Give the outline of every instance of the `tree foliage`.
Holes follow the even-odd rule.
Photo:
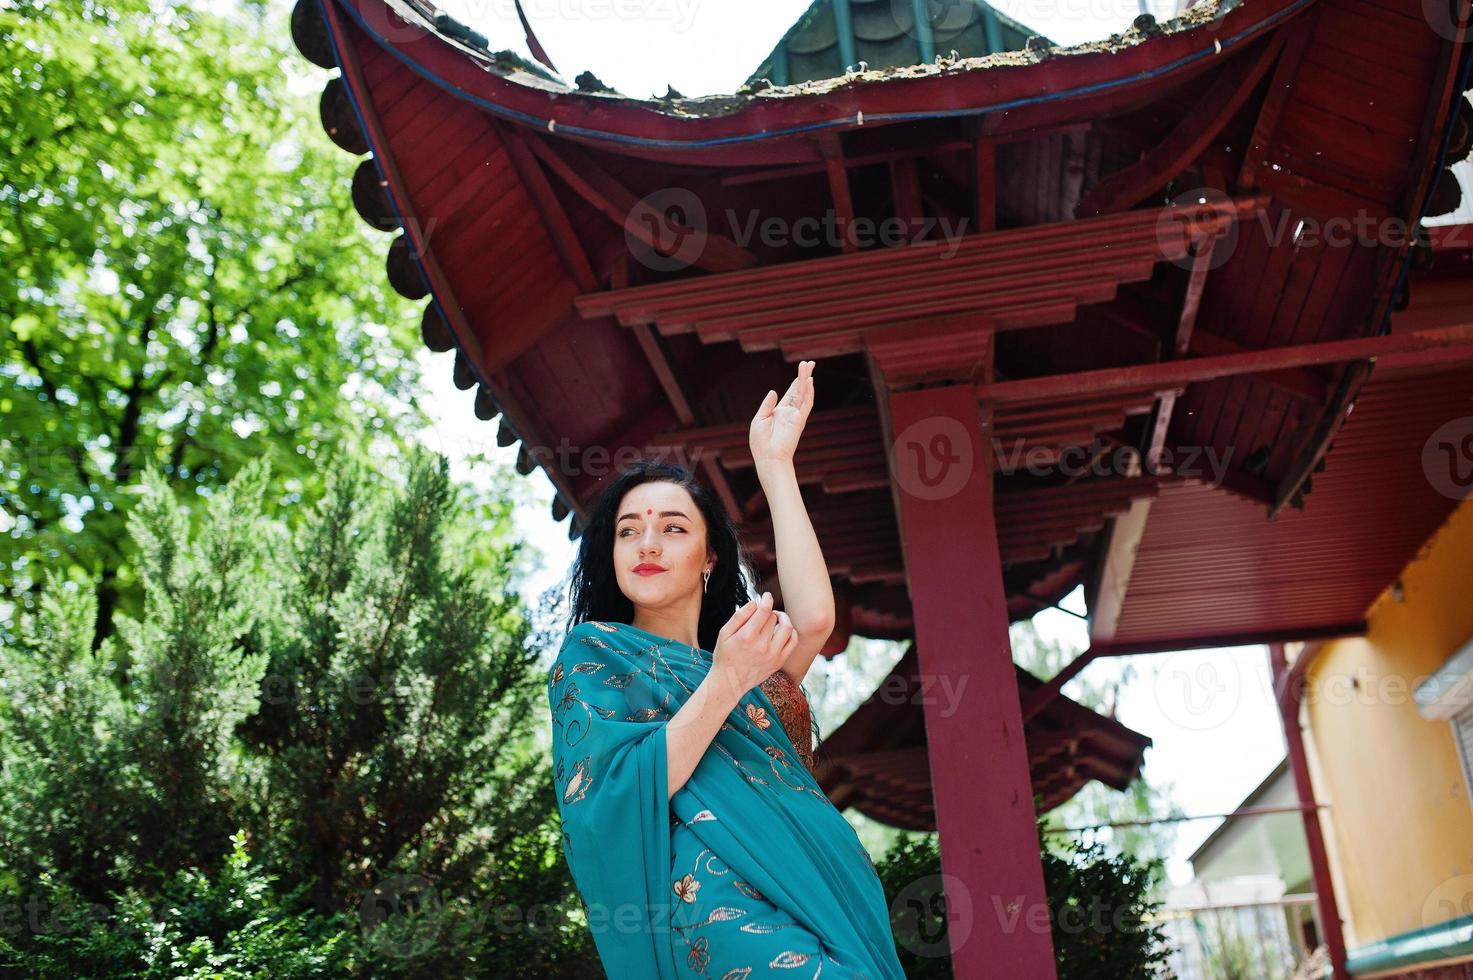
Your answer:
[[[1131,855],[1144,861],[1166,861],[1175,843],[1178,824],[1162,821],[1129,826],[1129,822],[1183,816],[1183,810],[1171,800],[1171,787],[1149,777],[1149,748],[1142,771],[1124,792],[1096,781],[1089,782],[1072,798],[1048,813],[1046,820],[1048,827],[1101,827],[1084,835],[1087,847],[1098,841],[1111,853]],[[1053,677],[1082,651],[1043,636],[1031,620],[1012,626],[1011,639],[1015,658],[1020,665],[1042,679]],[[1098,662],[1070,682],[1071,696],[1082,705],[1113,718],[1119,690],[1137,677],[1133,666],[1120,662]],[[1061,834],[1049,834],[1046,839],[1065,856],[1073,850]],[[1153,887],[1159,891],[1166,879],[1163,873]],[[1110,671],[1111,676],[1101,680],[1097,674]],[[1124,826],[1102,828],[1113,822]]]
[[[1043,842],[1044,821],[1038,821],[1047,907],[1045,911],[1060,980],[1154,980],[1169,975],[1166,965],[1169,949],[1163,927],[1152,918],[1160,904],[1151,897],[1152,882],[1161,871],[1159,863],[1111,853],[1101,843]],[[946,980],[953,976],[950,952],[952,919],[948,912],[936,834],[905,834],[877,866],[891,906],[897,947],[907,977]],[[972,895],[955,907],[971,909],[974,917],[997,915],[987,895]],[[1018,909],[1014,928],[1025,929],[1043,920],[1030,909]]]
[[[293,530],[266,512],[271,467],[264,459],[247,464],[193,520],[161,475],[149,469],[130,523],[145,598],[139,618],[121,613],[116,633],[93,648],[95,594],[52,574],[17,643],[0,653],[0,904],[62,909],[67,929],[10,929],[11,958],[37,972],[106,955],[131,963],[127,936],[140,930],[174,950],[191,969],[267,944],[252,963],[296,949],[313,963],[334,961],[320,943],[350,942],[357,965],[335,975],[579,976],[589,953],[572,919],[578,903],[558,854],[552,783],[536,741],[544,675],[536,654],[552,637],[533,634],[509,580],[466,559],[461,501],[443,458],[415,453],[402,488],[349,461],[334,461],[326,493]],[[273,945],[229,894],[254,888],[261,915],[295,938]],[[77,909],[102,908],[96,922],[79,922]]]
[[[381,244],[348,205],[348,159],[321,132],[313,95],[292,92],[288,72],[302,61],[289,46],[285,7],[259,2],[212,6],[151,0],[14,0],[0,6],[0,40],[7,67],[0,80],[0,281],[0,527],[0,598],[31,609],[46,567],[97,590],[98,642],[110,634],[114,610],[136,611],[142,597],[126,545],[126,516],[136,501],[142,469],[155,465],[184,500],[194,500],[227,482],[248,459],[271,458],[288,500],[320,494],[323,461],[337,448],[381,442],[396,450],[422,421],[413,408],[417,338],[406,303],[386,289]]]

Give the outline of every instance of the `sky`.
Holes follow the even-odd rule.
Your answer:
[[[812,0],[762,0],[757,4],[728,0],[523,0],[523,11],[559,74],[569,82],[585,68],[619,91],[638,98],[664,94],[668,84],[687,97],[733,92],[762,62]],[[1166,20],[1176,8],[1176,0],[995,0],[993,7],[1063,46],[1097,40],[1125,30],[1142,9]],[[442,10],[486,35],[493,50],[509,49],[528,55],[513,0],[438,0]],[[908,6],[911,0],[881,0]]]
[[[1266,648],[1256,647],[1102,659],[1086,669],[1080,680],[1103,681],[1134,661],[1137,679],[1120,689],[1116,718],[1153,739],[1144,767],[1152,782],[1172,787],[1172,800],[1189,815],[1230,812],[1285,756],[1282,729],[1270,695]],[[609,84],[633,96],[661,95],[670,84],[687,96],[728,92],[741,84],[808,4],[810,0],[764,0],[759,5],[720,0],[525,0],[524,8],[543,46],[566,79],[588,68]],[[478,481],[484,474],[465,457],[483,452],[499,466],[513,467],[516,447],[496,446],[497,421],[484,422],[473,417],[473,391],[459,391],[451,381],[453,354],[420,351],[428,387],[422,400],[435,423],[421,434],[422,441],[450,458],[457,477]],[[1125,29],[1143,7],[1164,20],[1175,8],[1175,0],[1001,0],[997,8],[1063,45],[1095,40]],[[566,524],[551,521],[552,486],[539,468],[526,478],[532,502],[520,508],[517,524],[540,557],[523,593],[529,602],[550,586],[561,582],[575,555]],[[487,35],[492,47],[525,51],[512,0],[443,0],[443,9]],[[1181,824],[1167,869],[1172,883],[1182,884],[1191,877],[1185,859],[1221,821],[1206,818]],[[1088,644],[1082,620],[1050,609],[1034,620],[1044,638],[1058,638],[1081,650]],[[1082,613],[1083,601],[1077,592],[1065,604]],[[1077,682],[1065,686],[1064,694],[1076,693]]]

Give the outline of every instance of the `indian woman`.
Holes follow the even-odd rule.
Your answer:
[[[820,789],[812,771],[811,714],[800,683],[834,627],[834,601],[827,570],[795,479],[793,453],[814,401],[813,361],[804,361],[782,400],[770,390],[750,423],[751,454],[770,509],[783,610],[775,609],[771,591],[752,596],[745,581],[753,578],[730,518],[712,494],[682,467],[645,460],[621,472],[604,491],[586,522],[572,576],[570,629],[548,674],[554,780],[561,817],[563,850],[606,974],[616,980],[739,979],[769,976],[890,980],[903,978],[881,881],[857,833]]]

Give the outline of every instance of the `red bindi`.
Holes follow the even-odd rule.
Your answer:
[[[647,514],[652,513],[652,508],[647,508]]]

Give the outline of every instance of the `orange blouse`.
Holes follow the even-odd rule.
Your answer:
[[[800,686],[781,670],[773,672],[760,686],[776,709],[780,722],[789,736],[806,768],[811,772],[814,767],[810,707],[805,695]]]

